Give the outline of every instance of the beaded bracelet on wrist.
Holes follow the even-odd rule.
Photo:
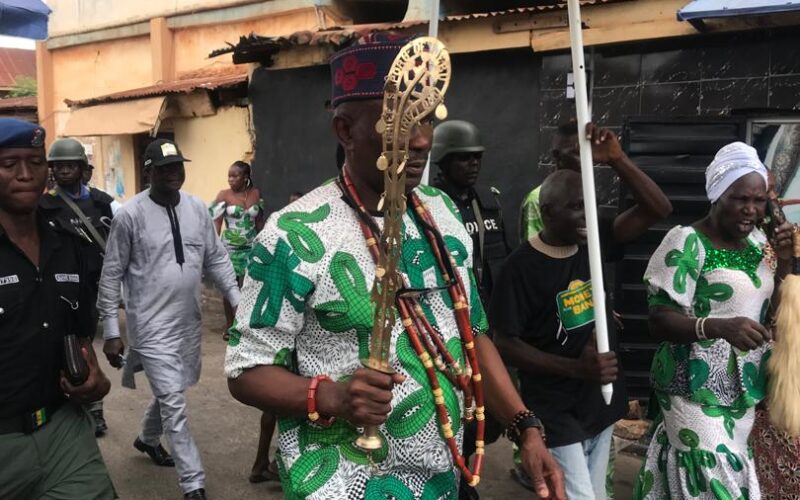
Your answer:
[[[335,422],[335,417],[325,417],[319,414],[316,407],[316,393],[320,382],[325,381],[334,382],[329,376],[323,374],[313,377],[309,386],[307,396],[307,405],[308,419],[312,422],[326,427],[331,425]]]

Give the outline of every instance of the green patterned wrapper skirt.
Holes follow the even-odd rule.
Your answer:
[[[649,447],[646,460],[638,476],[634,490],[633,500],[680,499],[747,500],[760,498],[760,491],[752,452],[748,445],[748,439],[754,423],[755,408],[741,408],[701,405],[677,396],[662,395],[659,399],[662,403],[663,420],[657,427]]]
[[[251,249],[250,247],[230,247],[226,245],[226,250],[227,250],[237,278],[243,278],[246,270]]]

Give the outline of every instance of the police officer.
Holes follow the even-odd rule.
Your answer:
[[[96,307],[97,284],[102,267],[106,241],[111,223],[113,198],[104,192],[94,188],[89,188],[84,181],[84,173],[91,172],[83,145],[73,138],[57,139],[51,146],[47,158],[56,185],[39,200],[43,213],[49,220],[58,221],[60,226],[67,228],[85,243],[91,287],[94,294],[90,304],[93,318],[97,318]],[[107,425],[104,418],[102,401],[96,401],[88,408],[96,423],[95,433],[98,437],[107,431]]]
[[[470,121],[450,120],[440,124],[434,130],[430,161],[440,168],[434,185],[449,195],[458,207],[467,230],[473,240],[473,271],[477,280],[482,302],[487,305],[492,291],[492,277],[498,275],[500,266],[510,252],[506,239],[501,207],[497,199],[498,190],[476,185],[480,170],[484,149],[479,130]],[[486,417],[485,442],[489,444],[497,440],[504,428],[490,415]],[[474,451],[473,444],[476,429],[474,424],[465,426],[464,455],[468,458]],[[458,496],[462,500],[475,500],[479,498],[477,490],[466,483],[462,477]]]
[[[114,490],[94,436],[94,422],[80,405],[102,398],[110,390],[110,382],[100,369],[91,342],[94,331],[91,316],[91,288],[87,275],[82,243],[55,221],[48,222],[36,208],[49,176],[44,147],[44,128],[15,119],[0,118],[0,465],[0,499],[56,498],[63,499],[114,499]],[[74,334],[80,338],[80,354],[88,368],[88,376],[82,384],[73,386],[63,374],[65,353],[64,336]]]
[[[431,163],[439,166],[439,174],[433,185],[449,195],[459,208],[465,225],[474,242],[474,272],[479,285],[482,300],[487,303],[492,287],[492,278],[497,275],[500,266],[510,252],[505,233],[505,226],[502,219],[502,212],[498,199],[499,191],[493,187],[476,186],[481,167],[482,156],[485,149],[482,143],[480,133],[476,126],[469,122],[458,120],[450,120],[437,126],[434,131],[431,153]]]

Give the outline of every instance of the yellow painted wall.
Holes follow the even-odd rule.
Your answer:
[[[51,51],[54,84],[53,97],[56,119],[56,132],[60,133],[67,119],[68,109],[64,99],[77,100],[153,85],[151,41],[149,35],[73,46]],[[224,46],[226,42],[237,42],[241,35],[253,32],[271,35],[287,35],[297,31],[314,28],[317,24],[316,15],[311,11],[299,11],[243,22],[192,27],[173,31],[174,62],[177,77],[201,70],[233,67],[232,56],[226,55],[211,59],[207,58],[210,52]]]
[[[184,155],[192,161],[186,164],[186,180],[183,189],[209,203],[214,200],[219,191],[228,188],[227,179],[227,172],[231,163],[237,160],[249,161],[252,156],[252,144],[250,136],[249,115],[248,109],[244,107],[227,107],[217,109],[217,114],[213,116],[172,120],[172,126],[175,136],[175,141]]]
[[[54,104],[56,109],[67,110],[64,99],[78,100],[149,85],[152,83],[151,51],[149,37],[137,37],[75,46],[52,51],[54,91]]]
[[[310,8],[315,4],[314,0],[235,0],[48,0],[47,4],[53,10],[49,22],[49,33],[51,37],[77,33],[140,22],[144,22],[154,17],[172,16],[205,10],[257,3],[272,3],[276,11],[289,9]]]
[[[313,10],[271,16],[255,20],[225,24],[207,25],[189,28],[174,30],[175,69],[178,75],[201,68],[228,66],[233,64],[231,54],[209,59],[208,54],[214,50],[225,46],[226,42],[237,43],[241,35],[253,33],[265,36],[273,36],[288,35],[298,31],[312,29],[319,23]]]

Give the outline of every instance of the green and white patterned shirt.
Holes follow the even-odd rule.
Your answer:
[[[708,317],[719,318],[746,317],[763,324],[767,314],[774,287],[775,259],[763,233],[755,229],[747,239],[747,248],[740,250],[716,249],[704,234],[691,227],[677,226],[670,231],[651,258],[644,276],[650,306],[670,307],[696,318]],[[654,389],[663,401],[663,395],[681,396],[701,405],[728,407],[740,409],[750,408],[766,396],[766,368],[771,346],[765,345],[750,351],[740,351],[721,338],[685,344],[663,342],[654,357],[651,376]]]
[[[522,242],[527,241],[534,235],[539,233],[544,228],[539,204],[539,200],[541,189],[541,184],[527,194],[523,201],[520,211],[520,222],[519,224],[520,238]]]
[[[259,365],[279,365],[308,378],[323,373],[340,382],[361,366],[360,359],[367,357],[374,308],[369,298],[375,270],[354,210],[346,204],[336,184],[323,185],[270,217],[251,253],[241,299],[231,334],[225,365],[226,376],[233,379],[247,369]],[[392,413],[380,430],[387,444],[371,456],[378,470],[373,472],[367,455],[352,444],[360,431],[340,418],[329,429],[318,426],[303,418],[279,418],[280,466],[285,498],[340,499],[430,498],[457,498],[457,475],[448,449],[440,434],[433,397],[423,368],[398,320],[392,335],[391,366],[408,378],[393,389]],[[471,241],[459,218],[455,205],[443,192],[428,186],[421,186],[416,191],[433,216],[469,290],[470,311],[474,334],[484,333],[487,325],[472,274]],[[429,288],[445,284],[426,238],[409,210],[404,217],[402,258],[399,268],[412,288]],[[428,318],[441,334],[445,344],[464,367],[462,346],[447,290],[431,293],[420,300]],[[459,392],[440,374],[447,409],[460,442],[463,401]],[[380,216],[374,219],[382,227]]]

